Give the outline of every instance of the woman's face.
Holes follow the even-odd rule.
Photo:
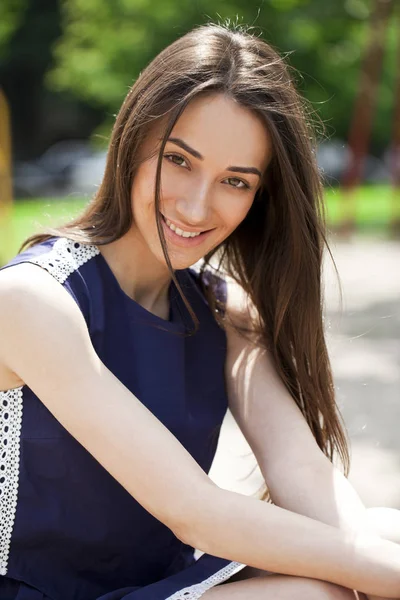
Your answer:
[[[261,178],[271,157],[271,142],[265,127],[258,116],[221,94],[213,94],[194,99],[186,108],[174,127],[165,148],[162,165],[160,212],[169,256],[174,269],[181,269],[192,265],[227,238],[247,215],[261,182]],[[155,126],[141,148],[141,156],[146,157],[140,165],[135,176],[131,193],[133,216],[132,234],[140,239],[144,251],[151,253],[156,260],[166,265],[155,221],[155,181],[158,152],[162,136],[163,122]]]

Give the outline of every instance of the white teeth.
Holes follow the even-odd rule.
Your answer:
[[[184,231],[177,227],[166,218],[165,217],[165,221],[169,228],[173,231],[178,235],[185,238],[194,237],[200,236],[200,232],[192,232]]]

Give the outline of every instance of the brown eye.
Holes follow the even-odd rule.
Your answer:
[[[249,189],[250,186],[246,183],[240,179],[236,178],[229,178],[225,181],[228,181],[230,186],[239,189]]]
[[[168,161],[178,166],[183,166],[187,167],[188,166],[184,158],[181,156],[177,154],[166,154],[165,157]]]

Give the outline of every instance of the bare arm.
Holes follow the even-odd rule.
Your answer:
[[[228,353],[226,369],[230,408],[256,456],[274,502],[279,506],[350,532],[373,531],[365,508],[353,487],[344,476],[321,452],[303,416],[278,375],[268,353],[236,332],[232,327],[227,327]],[[231,288],[230,316],[236,324],[248,325],[248,314],[245,299],[237,298],[235,288]]]
[[[169,527],[183,540],[207,552],[266,570],[321,579],[366,592],[394,597],[400,596],[400,549],[395,545],[372,536],[352,536],[330,526],[265,503],[220,489],[213,484],[188,453],[172,435],[112,374],[101,362],[93,349],[84,319],[74,301],[50,275],[32,265],[20,265],[0,273],[0,362],[27,384],[66,428],[146,509]]]
[[[331,525],[351,531],[357,531],[365,525],[365,508],[357,494],[346,478],[321,452],[303,416],[278,375],[267,352],[249,341],[232,329],[227,328],[228,342],[227,379],[230,407],[239,425],[255,454],[273,499],[277,505]]]

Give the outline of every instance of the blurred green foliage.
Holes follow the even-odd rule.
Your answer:
[[[46,84],[50,89],[69,93],[93,106],[101,107],[109,116],[108,128],[128,89],[145,65],[164,47],[196,25],[210,21],[252,25],[256,34],[261,35],[281,52],[287,55],[289,63],[298,71],[297,83],[303,93],[325,122],[328,136],[347,137],[355,94],[358,86],[360,66],[369,31],[368,20],[372,6],[372,0],[72,0],[59,0],[62,13],[62,33],[53,49],[54,63],[46,78]],[[373,145],[376,151],[381,151],[388,145],[391,135],[393,92],[395,73],[396,23],[394,17],[390,27],[373,136]],[[0,49],[4,48],[28,0],[0,0]]]
[[[8,47],[7,45],[12,35],[19,25],[27,6],[28,0],[2,0],[0,4],[0,58],[4,58],[7,52]]]
[[[55,48],[56,65],[48,77],[49,84],[57,89],[72,91],[89,102],[101,105],[116,113],[128,88],[140,71],[161,49],[194,26],[212,20],[254,25],[255,31],[288,56],[289,63],[299,72],[298,85],[325,122],[328,134],[345,138],[349,127],[362,57],[368,33],[368,19],[372,4],[369,0],[115,0],[63,0],[64,34]],[[375,145],[381,150],[390,140],[392,90],[394,82],[395,23],[391,27],[379,100],[379,107],[374,134]]]

